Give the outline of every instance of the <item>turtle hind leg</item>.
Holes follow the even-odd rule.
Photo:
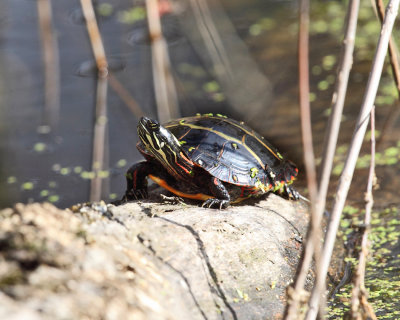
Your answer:
[[[223,209],[228,207],[230,203],[230,196],[228,191],[224,185],[218,178],[214,177],[210,177],[210,179],[208,183],[208,188],[211,193],[215,198],[210,198],[203,202],[202,207],[215,208]]]

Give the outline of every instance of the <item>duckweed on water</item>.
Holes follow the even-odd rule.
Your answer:
[[[59,201],[59,196],[57,195],[53,195],[49,196],[47,200],[52,203],[55,203]]]
[[[40,191],[40,196],[43,197],[47,197],[49,194],[49,190],[45,189]]]
[[[118,12],[117,18],[120,23],[127,24],[133,24],[138,21],[144,20],[146,17],[146,11],[144,7],[134,7],[130,9]]]
[[[365,283],[369,296],[369,301],[372,305],[376,314],[379,319],[399,319],[400,313],[400,256],[398,247],[400,236],[400,222],[398,219],[399,208],[395,207],[390,207],[378,212],[373,212],[372,219],[370,237],[371,244],[370,255],[367,265]],[[329,319],[343,319],[344,314],[350,309],[352,284],[348,284],[338,292],[331,306],[328,307],[328,313]],[[345,219],[341,222],[342,233],[347,234],[346,230],[351,230],[352,226],[359,225],[363,215],[359,216],[360,210],[354,207],[346,206]],[[355,265],[358,263],[358,259],[351,257],[345,259]]]
[[[83,170],[83,168],[79,166],[75,166],[73,170],[75,172],[73,173],[80,174]]]
[[[9,184],[13,184],[17,182],[17,178],[14,176],[9,176],[7,179],[7,183]]]
[[[122,159],[118,160],[118,161],[116,165],[117,168],[121,168],[126,166],[127,164],[127,160],[125,159]]]
[[[333,67],[335,66],[337,58],[333,55],[328,55],[324,57],[322,61],[322,65],[323,69],[327,71],[332,70]]]
[[[47,147],[47,145],[45,143],[39,142],[34,145],[33,150],[38,153],[42,153],[42,152],[46,151]]]
[[[271,30],[276,27],[276,20],[266,17],[259,20],[255,23],[250,26],[249,29],[249,34],[252,36],[257,36],[263,33],[263,32]]]
[[[111,193],[110,195],[109,193],[109,198],[110,200],[114,200],[117,199],[118,195],[115,193]]]
[[[112,4],[108,3],[100,3],[96,8],[96,12],[102,16],[104,16],[106,17],[111,15],[112,14],[114,10]]]
[[[400,146],[396,145],[396,146],[389,147],[382,152],[375,153],[375,162],[376,166],[389,166],[398,164],[400,161]],[[340,175],[343,169],[345,156],[347,152],[348,146],[339,146],[337,149],[336,154],[333,171],[331,172],[335,175]],[[357,161],[356,166],[357,169],[362,169],[369,168],[370,164],[371,156],[369,153],[360,156]],[[377,133],[379,137],[379,130]],[[369,131],[369,136],[371,134]]]
[[[220,88],[219,84],[215,81],[211,81],[206,83],[203,85],[204,92],[205,91],[209,93],[216,92],[220,90]]]
[[[33,190],[34,188],[34,184],[31,182],[26,182],[22,184],[21,187],[22,190]]]

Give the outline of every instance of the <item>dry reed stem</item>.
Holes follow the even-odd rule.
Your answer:
[[[398,93],[398,97],[400,100],[400,70],[398,56],[396,46],[396,44],[392,36],[391,36],[389,40],[389,56],[392,70],[394,79]],[[385,14],[384,10],[384,5],[382,0],[376,0],[377,13],[380,21],[382,25],[384,18]]]
[[[372,191],[375,178],[375,108],[372,108],[370,120],[371,136],[371,157],[367,188],[365,196],[366,205],[365,210],[365,215],[364,219],[365,229],[362,236],[361,247],[358,266],[355,276],[352,292],[351,315],[352,319],[362,319],[366,313],[371,319],[377,319],[372,307],[369,304],[367,300],[367,292],[365,288],[365,276],[366,264],[369,248],[368,234],[369,234],[371,219],[371,214],[373,203],[373,196]]]
[[[59,120],[60,100],[60,81],[59,58],[59,53],[57,41],[52,23],[52,9],[50,0],[38,0],[37,5],[39,26],[43,57],[45,77],[45,97],[44,110],[42,119],[41,130],[46,133],[54,129]]]
[[[390,0],[382,27],[371,71],[363,101],[352,139],[342,173],[340,178],[336,195],[331,215],[331,219],[326,236],[322,252],[321,263],[321,268],[317,275],[316,280],[309,303],[309,310],[306,317],[307,320],[312,320],[316,318],[319,310],[319,304],[321,296],[324,295],[324,290],[325,280],[329,265],[343,208],[348,192],[356,164],[368,123],[369,117],[376,95],[388,46],[390,36],[398,10],[400,0]]]
[[[315,214],[313,218],[313,222],[315,226],[315,230],[320,230],[320,226],[325,206],[331,171],[343,109],[349,76],[352,64],[352,57],[353,55],[359,5],[359,0],[351,0],[349,4],[346,20],[346,27],[342,51],[341,60],[339,65],[336,86],[332,101],[332,112],[328,122],[328,126],[325,138],[324,148],[321,167],[321,173],[319,178],[318,193],[315,205]],[[305,244],[305,248],[301,265],[295,284],[295,290],[297,297],[304,288],[306,277],[310,267],[315,247],[315,242],[310,239],[316,235],[308,234]],[[290,313],[292,320],[298,312],[298,303],[290,307]],[[319,263],[319,258],[315,260]]]
[[[312,243],[316,259],[318,262],[320,254],[320,245],[321,233],[319,229],[319,220],[316,216],[315,204],[317,200],[317,184],[315,162],[312,139],[312,134],[311,117],[309,95],[309,57],[308,59],[309,47],[308,31],[309,27],[309,0],[302,0],[300,3],[299,36],[298,47],[299,54],[298,58],[299,62],[299,95],[301,124],[303,147],[304,160],[307,177],[307,182],[311,204],[311,209],[312,215],[310,223],[310,229],[307,236],[307,242]],[[286,319],[296,319],[298,315],[300,301],[304,287],[305,279],[308,273],[309,265],[304,264],[301,268],[298,276],[296,280],[295,289],[291,292],[290,303],[287,309]],[[309,250],[310,257],[307,256],[308,264],[313,254]]]
[[[178,100],[174,80],[172,74],[167,44],[163,36],[162,31],[159,9],[157,0],[146,0],[147,16],[151,43],[152,59],[153,81],[157,108],[158,118],[159,122],[165,122],[173,118],[179,117],[180,113],[178,107]]]
[[[92,170],[95,174],[95,177],[91,180],[90,193],[90,201],[99,201],[101,198],[101,194],[103,186],[103,179],[99,176],[99,172],[104,168],[105,152],[105,145],[107,125],[107,86],[108,65],[103,44],[97,23],[94,10],[93,5],[91,0],[81,0],[81,4],[90,40],[98,71],[97,87],[96,92],[96,103],[95,120],[93,141],[92,164]]]
[[[391,35],[389,42],[389,56],[392,70],[393,74],[394,80],[396,84],[398,95],[398,100],[396,104],[387,116],[384,124],[382,128],[380,136],[377,143],[377,149],[379,150],[383,142],[387,136],[391,134],[391,131],[397,120],[400,114],[400,70],[398,56],[398,52],[397,47],[395,41]],[[381,23],[383,22],[384,16],[384,5],[382,0],[375,0],[376,9],[376,13]]]

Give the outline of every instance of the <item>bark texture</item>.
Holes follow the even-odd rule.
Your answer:
[[[89,205],[78,205],[69,210],[61,210],[47,203],[26,205],[18,204],[13,208],[0,210],[0,319],[7,319],[178,319],[278,319],[282,317],[286,287],[292,280],[302,249],[301,239],[305,234],[307,223],[306,208],[299,202],[288,201],[272,194],[268,198],[249,205],[234,206],[224,210],[206,209],[193,205],[156,203],[151,201],[131,203],[116,207],[102,203]]]

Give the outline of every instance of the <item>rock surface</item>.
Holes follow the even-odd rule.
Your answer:
[[[233,206],[225,210],[206,209],[190,205],[177,205],[148,202],[128,203],[118,207],[102,204],[87,206],[75,206],[74,210],[61,210],[49,204],[17,205],[13,208],[0,211],[0,319],[7,319],[184,319],[279,319],[282,315],[286,297],[285,289],[292,280],[301,251],[301,239],[305,234],[307,223],[306,208],[299,202],[288,201],[272,194],[267,199],[256,202],[252,205]]]

